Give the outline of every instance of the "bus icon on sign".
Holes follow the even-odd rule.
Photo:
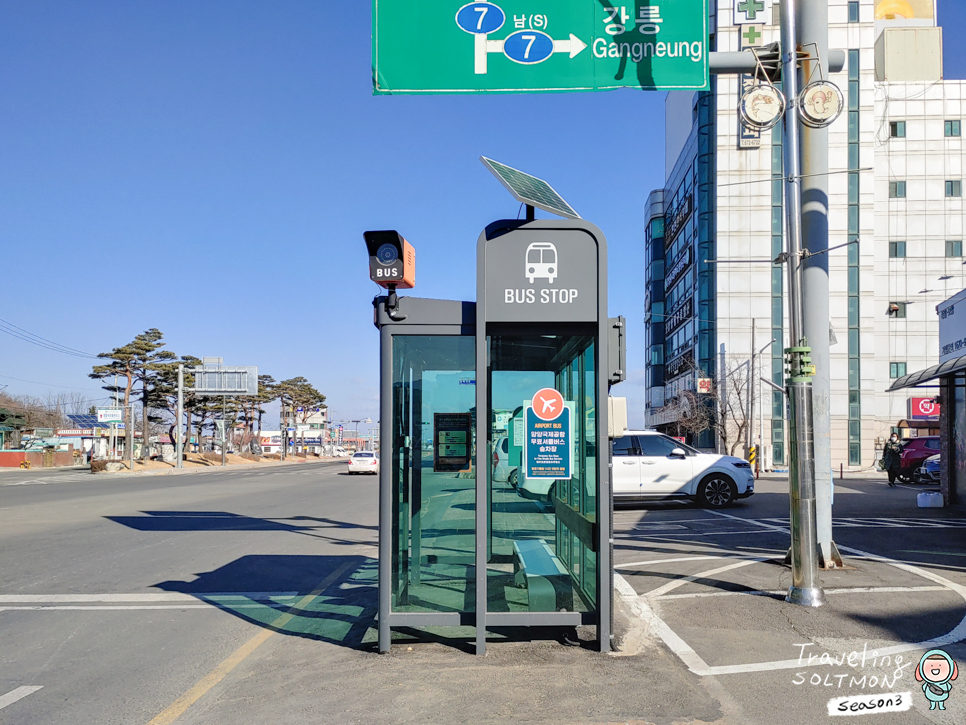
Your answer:
[[[548,242],[536,242],[529,245],[526,252],[526,262],[525,269],[528,280],[532,285],[536,278],[547,279],[552,285],[558,273],[557,252],[555,245]]]

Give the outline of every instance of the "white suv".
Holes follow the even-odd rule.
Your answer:
[[[689,498],[709,507],[720,508],[733,504],[737,499],[749,497],[754,493],[754,474],[748,462],[736,457],[702,453],[674,439],[655,431],[628,431],[624,436],[613,440],[613,494],[615,501],[666,498]]]

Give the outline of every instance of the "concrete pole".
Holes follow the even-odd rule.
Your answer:
[[[177,405],[176,424],[175,428],[176,434],[176,468],[183,468],[183,445],[184,437],[182,433],[182,421],[184,413],[183,387],[184,383],[183,370],[183,365],[179,363],[177,383],[178,384],[177,395]]]
[[[750,456],[751,447],[756,446],[754,434],[755,404],[754,395],[755,388],[756,352],[756,319],[753,315],[752,320],[752,328],[751,347],[752,351],[749,372],[747,393],[749,400],[749,413],[747,427],[748,452]]]
[[[802,128],[801,160],[802,180],[802,234],[804,248],[812,254],[804,263],[802,284],[805,309],[804,330],[812,351],[812,358],[816,373],[812,376],[817,536],[825,569],[843,565],[832,537],[832,467],[831,454],[829,313],[828,204],[828,129]],[[829,66],[828,31],[828,0],[798,0],[797,26],[799,44],[813,59],[802,64],[802,80],[828,78]]]
[[[790,559],[793,580],[785,600],[791,603],[815,607],[824,605],[825,597],[819,583],[818,572],[814,462],[812,423],[812,384],[809,369],[809,358],[803,323],[804,307],[801,283],[802,239],[801,216],[800,122],[798,104],[799,86],[797,68],[796,0],[781,0],[781,37],[782,77],[788,104],[784,119],[784,146],[785,204],[787,233],[790,346],[786,354],[789,371],[786,387],[791,408],[789,485],[790,489]]]

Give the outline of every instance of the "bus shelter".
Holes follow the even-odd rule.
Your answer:
[[[477,655],[485,652],[487,628],[595,625],[600,650],[609,651],[612,625],[611,500],[607,414],[609,373],[605,238],[594,225],[578,220],[506,220],[489,225],[477,241],[477,302],[400,298],[377,297],[373,304],[381,342],[381,413],[379,570],[379,651],[389,652],[392,627],[475,626]]]

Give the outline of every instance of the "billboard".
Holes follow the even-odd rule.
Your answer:
[[[875,7],[875,17],[876,21],[928,20],[935,21],[935,0],[877,0]]]

